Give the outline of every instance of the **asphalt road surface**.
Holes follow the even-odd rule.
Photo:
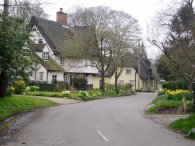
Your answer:
[[[155,123],[149,119],[143,117],[144,113],[144,109],[147,104],[154,98],[155,94],[153,93],[138,93],[137,95],[133,96],[114,98],[93,101],[81,103],[48,108],[42,111],[37,112],[29,124],[22,128],[4,145],[9,146],[20,146],[24,145],[29,146],[195,146],[195,142],[191,140],[185,138],[180,134],[178,134],[167,129],[158,124]]]

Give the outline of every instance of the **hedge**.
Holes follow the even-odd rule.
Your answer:
[[[170,90],[174,90],[179,89],[187,90],[188,87],[186,82],[184,81],[167,81],[162,84],[162,88],[165,89],[165,88]]]

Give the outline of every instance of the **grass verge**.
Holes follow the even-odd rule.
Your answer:
[[[146,111],[148,113],[163,113],[172,114],[177,112],[178,108],[178,107],[182,105],[182,101],[175,101],[167,100],[163,100],[159,102],[158,102],[153,106]]]
[[[184,119],[180,119],[175,121],[170,124],[170,128],[174,129],[175,130],[180,131],[186,134],[189,134],[190,137],[194,139],[195,139],[195,133],[190,133],[191,129],[195,128],[195,114],[193,114],[188,117]]]
[[[11,97],[7,97],[3,99],[0,99],[0,121],[4,120],[4,119],[13,115],[14,113],[23,111],[39,107],[44,107],[57,105],[57,104],[49,100],[45,99],[37,98],[22,96],[15,96]]]

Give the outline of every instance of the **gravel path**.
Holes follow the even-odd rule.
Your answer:
[[[50,100],[55,102],[59,104],[65,105],[70,104],[80,103],[81,101],[70,99],[61,98],[51,97],[35,96],[32,96],[38,98],[42,98]]]

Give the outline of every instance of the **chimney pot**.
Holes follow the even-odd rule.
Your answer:
[[[62,25],[67,25],[67,13],[64,13],[63,11],[63,7],[62,9],[61,7],[59,12],[57,12],[57,17],[56,18],[57,22],[61,24]]]

